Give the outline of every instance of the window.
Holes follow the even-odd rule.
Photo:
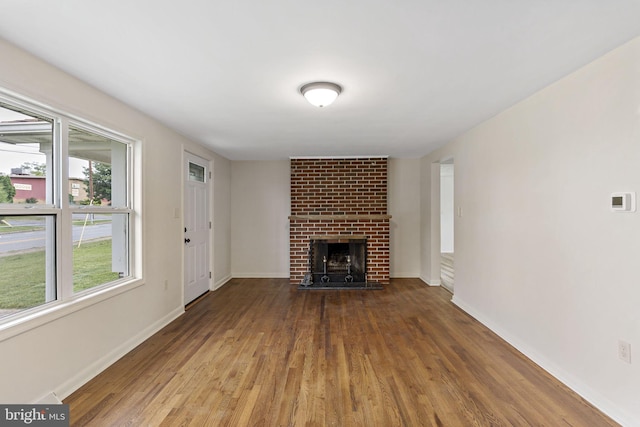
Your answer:
[[[133,232],[135,218],[132,167],[134,141],[121,135],[47,109],[4,96],[0,92],[0,323],[20,314],[54,304],[73,301],[76,297],[134,281]]]
[[[129,275],[128,239],[130,216],[131,212],[128,191],[128,145],[108,136],[74,126],[69,127],[69,163],[81,167],[86,183],[85,199],[77,200],[73,193],[69,196],[70,206],[74,226],[73,275],[74,292],[78,292],[111,282]]]
[[[205,182],[205,168],[201,166],[194,163],[189,162],[189,174],[188,179],[191,181]]]
[[[54,262],[56,254],[53,250],[55,238],[55,219],[53,215],[18,215],[14,216],[5,216],[0,231],[0,320],[4,317],[57,300],[57,294],[55,284],[55,271],[47,268],[48,264]]]

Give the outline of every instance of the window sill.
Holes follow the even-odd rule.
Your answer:
[[[17,314],[7,318],[5,321],[0,320],[0,342],[4,341],[21,334],[86,308],[134,289],[144,284],[143,279],[134,279],[129,281],[75,296],[65,301],[54,302],[35,308],[27,310],[23,313]]]

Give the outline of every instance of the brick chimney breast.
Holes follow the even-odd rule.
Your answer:
[[[389,217],[387,209],[387,180],[388,158],[370,157],[368,158],[291,158],[291,171],[290,262],[290,280],[292,284],[299,284],[309,270],[308,260],[310,238],[324,235],[336,237],[365,236],[368,242],[367,265],[367,282],[389,283]]]

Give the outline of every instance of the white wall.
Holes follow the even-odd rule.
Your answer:
[[[290,168],[288,159],[276,161],[234,161],[231,165],[231,205],[232,267],[233,277],[268,277],[285,278],[289,277],[289,230],[290,200]]]
[[[231,170],[231,162],[226,159],[216,155],[213,160],[213,170],[214,174],[213,181],[214,192],[213,209],[213,235],[214,239],[213,246],[213,288],[217,289],[231,279]]]
[[[223,195],[221,201],[214,197],[214,249],[216,277],[230,276],[226,253],[230,246],[228,234],[216,231],[229,229],[229,214],[224,212],[225,199],[228,195],[228,161],[197,145],[135,110],[0,40],[0,55],[3,65],[0,69],[0,87],[139,139],[143,140],[142,169],[136,171],[142,181],[143,223],[143,257],[144,283],[132,290],[119,294],[9,338],[0,341],[2,360],[0,364],[0,403],[24,403],[35,402],[52,391],[63,398],[168,322],[182,313],[182,218],[175,218],[175,209],[182,210],[182,152],[186,149],[213,161],[215,169],[216,189]],[[166,279],[169,289],[163,288]]]
[[[610,193],[618,191],[640,191],[640,39],[636,39],[473,129],[440,150],[423,159],[424,208],[429,206],[432,162],[451,156],[455,157],[456,185],[455,205],[463,209],[463,217],[455,219],[456,283],[454,302],[487,325],[531,358],[618,421],[630,426],[640,424],[640,359],[628,364],[618,359],[617,342],[622,338],[637,350],[640,345],[640,212],[629,214],[613,213],[609,211]],[[429,246],[431,213],[427,208],[423,216],[423,247]]]
[[[232,265],[233,277],[289,277],[289,224],[288,217],[290,213],[290,168],[289,159],[280,161],[232,161],[231,196],[232,215]],[[389,194],[389,211],[392,216],[390,241],[392,277],[418,277],[420,270],[419,235],[416,231],[420,225],[420,159],[390,159],[388,180]]]
[[[420,228],[420,159],[390,158],[388,166],[388,213],[393,216],[390,221],[390,277],[418,277],[420,273],[420,236],[417,232]]]

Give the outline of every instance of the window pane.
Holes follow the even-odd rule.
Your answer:
[[[129,214],[99,214],[95,213],[83,214],[76,213],[73,217],[73,282],[74,292],[79,292],[129,276],[129,249],[128,245],[129,223]]]
[[[56,300],[55,271],[55,235],[54,231],[55,223],[55,216],[0,216],[0,318]]]
[[[13,108],[0,102],[0,204],[37,204],[53,204],[52,170],[53,160],[52,145],[53,137],[53,125],[51,120]]]
[[[189,162],[189,180],[192,181],[204,182],[205,180],[205,168],[199,165]]]
[[[69,182],[68,195],[71,205],[95,205],[119,207],[127,207],[126,181],[127,177],[127,145],[123,143],[95,133],[80,129],[70,127],[69,134]]]

